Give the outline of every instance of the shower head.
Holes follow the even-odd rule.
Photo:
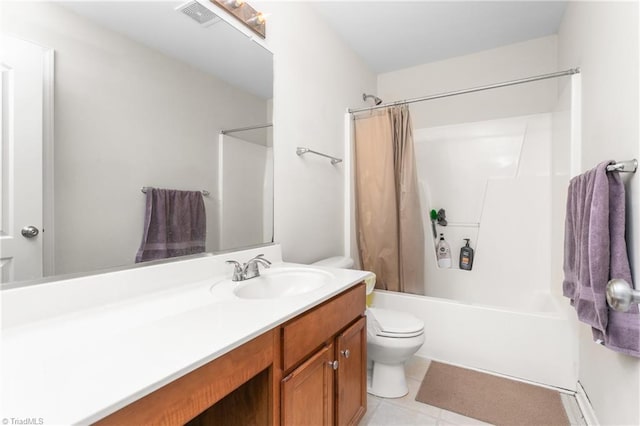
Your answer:
[[[379,105],[382,103],[382,99],[374,95],[369,95],[365,93],[364,92],[362,96],[363,100],[364,101],[365,101],[369,98],[371,98],[374,100],[375,104],[375,105]]]

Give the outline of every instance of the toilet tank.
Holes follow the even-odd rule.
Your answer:
[[[352,267],[354,263],[353,259],[349,257],[341,256],[336,256],[334,257],[326,258],[313,263],[312,265],[328,267],[348,269]]]

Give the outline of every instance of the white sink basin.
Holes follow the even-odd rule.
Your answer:
[[[236,296],[247,299],[265,299],[286,297],[299,295],[313,291],[331,282],[335,277],[330,273],[322,270],[306,268],[295,268],[285,267],[281,268],[268,269],[261,271],[261,276],[253,278],[237,283],[233,291]]]

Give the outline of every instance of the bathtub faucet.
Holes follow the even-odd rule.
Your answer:
[[[242,281],[256,277],[260,276],[259,269],[259,264],[262,264],[266,268],[270,268],[271,262],[264,258],[264,254],[259,254],[245,263],[242,264],[234,260],[228,260],[225,262],[234,265],[234,270],[232,278],[232,281]]]

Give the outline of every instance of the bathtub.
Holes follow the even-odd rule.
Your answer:
[[[575,324],[568,318],[567,302],[558,296],[539,294],[525,305],[514,307],[490,306],[439,298],[376,290],[373,296],[372,306],[411,313],[425,322],[425,342],[416,355],[447,363],[485,371],[545,385],[575,391],[577,383],[577,334],[573,328]]]

